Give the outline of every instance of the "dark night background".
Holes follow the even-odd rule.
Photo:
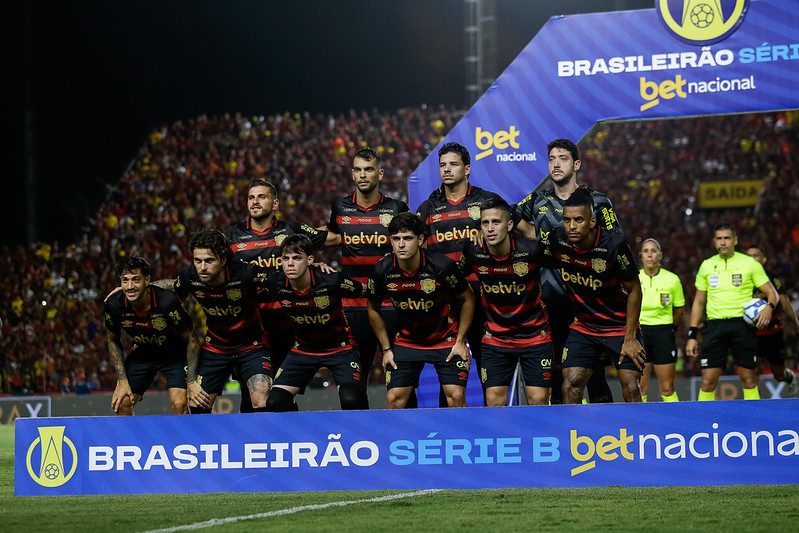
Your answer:
[[[91,216],[104,196],[105,185],[118,179],[154,127],[174,120],[227,112],[254,115],[305,111],[331,113],[374,108],[389,110],[426,103],[465,107],[464,0],[340,1],[323,0],[269,1],[114,1],[84,0],[58,2],[14,1],[4,6],[2,53],[5,94],[2,106],[5,134],[0,244],[23,244],[30,240],[69,239],[85,217]],[[654,7],[655,0],[496,0],[498,68],[502,72],[552,15]],[[32,181],[26,188],[26,161],[32,162]],[[32,151],[26,155],[26,134]]]

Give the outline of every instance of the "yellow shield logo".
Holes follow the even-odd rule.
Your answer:
[[[385,227],[387,227],[393,218],[393,215],[389,213],[383,213],[385,214],[380,214],[379,219],[380,223]]]
[[[474,220],[480,220],[481,216],[481,209],[479,205],[475,206],[470,206],[468,209],[468,213],[470,217]]]
[[[695,0],[656,0],[656,10],[661,21],[664,25],[678,40],[691,45],[700,46],[709,45],[724,40],[737,30],[743,21],[749,6],[750,0],[725,0],[721,1]]]
[[[598,273],[604,272],[606,269],[606,261],[605,259],[597,258],[593,258],[592,261],[592,268]]]
[[[70,439],[64,436],[65,426],[57,426],[53,427],[38,427],[39,437],[32,442],[27,451],[26,460],[27,470],[32,479],[39,485],[51,488],[63,485],[70,480],[76,470],[78,457],[75,446]],[[35,472],[32,462],[32,455],[37,446],[40,450],[41,457],[38,467],[38,473]],[[71,464],[69,472],[65,472],[66,466],[64,452],[65,443],[71,456]]]
[[[153,318],[152,323],[153,327],[158,330],[162,330],[166,328],[168,323],[166,321],[164,317]]]
[[[286,235],[279,235],[275,237],[275,242],[277,246],[280,246],[285,239],[286,237]]]
[[[330,300],[329,296],[320,296],[314,298],[315,305],[319,308],[325,308],[330,305]]]
[[[513,264],[514,272],[520,277],[528,274],[529,270],[529,264],[524,262],[518,262]]]
[[[232,300],[238,300],[242,297],[242,293],[240,289],[230,289],[226,291],[227,296]]]
[[[430,278],[426,278],[421,281],[421,288],[423,292],[428,293],[432,293],[435,289],[436,285],[434,279]]]

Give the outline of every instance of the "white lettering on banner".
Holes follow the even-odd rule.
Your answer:
[[[799,456],[799,433],[793,430],[782,430],[775,433],[763,430],[744,433],[739,431],[719,432],[700,432],[690,435],[671,433],[664,436],[653,434],[640,435],[636,446],[636,436],[628,433],[627,428],[620,428],[618,437],[611,435],[603,435],[596,439],[578,435],[577,430],[570,430],[570,446],[572,457],[582,464],[571,470],[572,477],[596,467],[596,460],[613,461],[621,457],[627,460],[645,460],[648,452],[657,460],[667,459],[671,460],[691,458],[703,459],[723,457],[738,458],[747,455],[753,457],[761,455],[774,456],[776,449],[776,454],[782,456]],[[720,424],[714,423],[711,429],[718,430]]]
[[[180,444],[169,449],[163,445],[154,445],[150,447],[141,447],[133,445],[105,446],[89,446],[89,471],[130,470],[150,470],[154,468],[189,470],[197,468],[209,470],[322,467],[337,465],[365,467],[374,465],[379,460],[380,450],[376,443],[369,441],[356,441],[347,448],[340,440],[340,434],[331,434],[328,438],[329,442],[324,446],[311,442],[245,443],[240,457],[227,443],[211,444],[202,444],[198,447],[190,444]],[[146,455],[143,465],[141,459]]]
[[[652,55],[648,57],[642,55],[618,57],[559,61],[557,67],[557,77],[591,76],[601,74],[616,74],[634,72],[643,72],[673,70],[692,68],[727,66],[733,63],[735,56],[734,51],[727,49],[722,49],[712,52],[710,47],[702,47],[700,54],[692,51],[672,52]]]

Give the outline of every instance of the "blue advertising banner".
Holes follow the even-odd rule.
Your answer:
[[[15,495],[251,492],[448,488],[461,489],[520,487],[643,486],[749,484],[790,484],[799,479],[799,421],[796,400],[747,401],[444,409],[377,411],[270,413],[231,415],[18,419],[15,434]]]
[[[511,203],[520,201],[543,181],[548,173],[546,145],[556,137],[580,141],[597,122],[612,120],[651,119],[778,110],[799,108],[799,0],[653,0],[656,9],[555,17],[550,20],[505,71],[441,142],[461,142],[471,152],[471,183],[501,195]],[[414,210],[440,184],[437,147],[409,179],[409,206]]]

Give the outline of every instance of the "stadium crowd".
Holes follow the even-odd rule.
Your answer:
[[[246,217],[243,190],[251,179],[264,178],[279,187],[281,217],[320,226],[327,222],[331,200],[351,192],[350,165],[352,153],[367,145],[383,154],[385,174],[382,191],[407,202],[405,180],[455,124],[463,112],[443,107],[427,107],[387,112],[354,112],[337,116],[286,114],[258,117],[228,115],[180,121],[154,131],[129,170],[108,191],[107,198],[76,243],[36,243],[26,247],[2,248],[3,277],[0,281],[0,369],[4,394],[79,392],[114,389],[116,378],[108,358],[106,337],[101,323],[103,296],[119,283],[118,264],[129,254],[141,255],[153,265],[154,279],[174,277],[188,262],[188,239],[194,229],[207,226],[223,228]],[[681,277],[689,303],[693,298],[693,278],[703,258],[712,255],[711,228],[725,220],[737,226],[742,244],[750,242],[764,244],[771,262],[766,267],[781,276],[794,303],[799,299],[796,250],[799,243],[799,187],[799,168],[794,160],[799,136],[799,112],[784,112],[665,121],[601,124],[582,145],[581,181],[607,193],[614,204],[625,235],[636,253],[643,239],[652,236],[663,244],[664,266]],[[766,184],[755,208],[700,209],[695,204],[700,180],[764,179]],[[797,367],[796,332],[787,342],[789,367]],[[329,251],[327,261],[335,265],[336,255]]]

